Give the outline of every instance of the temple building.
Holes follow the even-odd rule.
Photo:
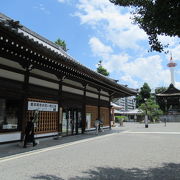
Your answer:
[[[121,85],[114,81],[90,69],[79,63],[65,52],[61,47],[43,37],[3,14],[0,14],[0,143],[22,140],[28,119],[33,116],[35,120],[35,134],[36,138],[41,137],[53,136],[60,134],[63,136],[78,134],[93,129],[95,118],[102,119],[105,128],[111,128],[111,102],[113,98],[132,96],[136,95],[137,91]]]
[[[164,92],[157,94],[156,95],[157,100],[159,103],[162,109],[164,109],[164,110],[166,114],[161,118],[165,119],[170,122],[180,122],[180,90],[175,87],[174,73],[174,69],[176,66],[176,62],[175,64],[172,58],[172,54],[170,60],[170,62],[166,65],[170,68],[171,82],[168,88]]]
[[[159,102],[161,107],[163,107],[164,110],[166,114],[165,115],[163,118],[166,118],[167,121],[172,122],[180,122],[180,90],[174,87],[175,86],[171,83],[167,90],[162,93],[156,95],[156,97]]]

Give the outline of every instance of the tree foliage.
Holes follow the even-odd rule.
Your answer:
[[[151,89],[147,83],[144,83],[144,84],[140,89],[139,93],[136,98],[136,104],[138,108],[142,103],[143,103],[146,101],[144,100],[150,98],[151,94]]]
[[[143,110],[144,114],[148,113],[147,114],[152,121],[157,121],[160,115],[164,114],[163,113],[160,109],[159,105],[157,105],[155,101],[153,99],[149,98],[146,102],[141,104],[139,107],[139,109]]]
[[[61,46],[62,49],[67,52],[68,50],[66,44],[66,42],[65,41],[60,39],[59,37],[55,42],[57,45]]]
[[[164,47],[158,39],[158,35],[164,35],[172,37],[175,36],[180,37],[180,1],[178,0],[109,0],[116,5],[127,7],[133,7],[135,10],[132,12],[134,16],[134,22],[138,24],[140,28],[142,28],[147,34],[149,38],[149,43],[151,47],[151,50],[156,50],[154,51],[162,52],[164,49]]]
[[[159,87],[155,89],[155,94],[163,93],[163,92],[167,90],[167,88],[165,87]]]
[[[98,65],[97,72],[105,76],[109,76],[109,72],[102,66],[102,61],[99,61]]]
[[[162,98],[158,98],[157,96],[156,101],[162,111],[165,112],[166,110],[166,106],[164,100]],[[160,87],[155,89],[155,94],[159,94],[164,92],[164,91],[168,89],[165,87]]]

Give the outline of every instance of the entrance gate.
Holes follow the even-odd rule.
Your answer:
[[[69,135],[78,134],[82,132],[82,128],[81,113],[80,109],[72,109],[68,108],[70,109],[64,109],[63,113],[62,128],[62,134],[67,135]]]

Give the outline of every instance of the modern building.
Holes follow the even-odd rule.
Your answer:
[[[72,135],[82,133],[93,128],[95,119],[97,118],[102,120],[105,127],[111,128],[111,102],[113,98],[118,98],[136,95],[136,91],[121,85],[101,75],[79,63],[64,51],[57,45],[27,28],[16,21],[0,13],[0,143],[23,140],[26,124],[31,115],[35,117],[35,131],[36,137],[44,137],[56,135],[60,133],[63,135]]]
[[[129,96],[131,97],[126,97],[120,98],[113,102],[116,104],[122,107],[121,110],[122,111],[127,111],[132,110],[136,108],[136,104],[135,97],[133,96]]]
[[[134,121],[132,122],[138,121],[142,121],[143,116],[143,112],[140,110],[136,108],[136,101],[134,96],[129,96],[131,97],[126,97],[120,98],[115,100],[114,103],[115,105],[120,107],[122,108],[116,108],[114,105],[114,112],[113,110],[114,118],[114,122],[115,120],[115,116],[126,116],[128,121]]]

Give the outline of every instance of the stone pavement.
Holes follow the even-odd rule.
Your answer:
[[[94,137],[105,135],[110,133],[114,133],[118,132],[123,131],[125,130],[117,128],[112,128],[111,131],[108,127],[108,129],[104,129],[104,132],[99,132],[98,136],[97,134],[96,136],[95,131],[91,131],[84,133],[86,134],[82,134],[71,136],[69,136],[59,137],[59,139],[55,139],[56,137],[43,138],[37,139],[38,145],[34,147],[33,148],[32,144],[27,145],[27,148],[23,148],[23,143],[21,142],[17,142],[4,144],[0,144],[0,159],[4,157],[13,155],[17,154],[31,151],[45,148],[55,146],[57,145],[64,144],[81,140]]]
[[[160,180],[180,180],[180,140],[180,123],[168,123],[165,127],[163,123],[153,124],[149,124],[149,128],[145,128],[144,124],[134,123],[124,123],[124,127],[116,127],[101,133],[97,137],[94,132],[90,132],[83,135],[72,136],[60,138],[59,140],[52,140],[54,138],[40,139],[40,144],[36,147],[29,147],[26,149],[17,146],[17,143],[9,144],[9,150],[6,145],[0,146],[0,153],[4,148],[4,157],[0,158],[0,162],[1,168],[0,172],[2,180],[11,180],[9,179],[17,180],[21,179],[26,180],[32,179],[57,180],[117,180]],[[10,156],[13,152],[18,154],[14,156]],[[21,151],[27,151],[24,153],[19,151]]]
[[[90,138],[96,137],[95,131],[90,131],[83,134],[75,135],[73,136],[59,137],[59,139],[55,141],[54,137],[44,138],[38,139],[39,143],[37,146],[33,147],[30,145],[25,148],[22,147],[22,143],[18,142],[5,144],[0,144],[0,158],[17,154],[31,151],[49,147],[68,143],[77,141]],[[117,127],[112,127],[112,129],[105,129],[104,132],[100,132],[97,136],[102,136],[107,134],[116,133],[158,133],[163,134],[161,133],[170,134],[180,134],[180,123],[167,123],[166,127],[164,123],[149,124],[149,128],[145,128],[143,124],[138,123],[134,123],[130,122],[132,123],[124,123],[123,127],[119,127],[117,124]]]

